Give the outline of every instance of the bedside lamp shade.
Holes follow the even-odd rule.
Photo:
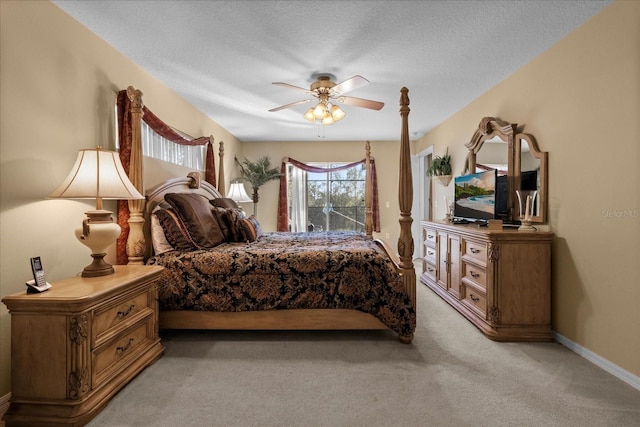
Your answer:
[[[114,268],[103,260],[107,249],[118,237],[121,231],[119,225],[113,222],[112,212],[102,209],[102,200],[122,200],[145,199],[129,180],[120,161],[118,153],[97,147],[96,149],[88,149],[80,150],[76,162],[71,171],[61,185],[47,197],[52,198],[85,199],[96,199],[96,210],[86,212],[87,217],[83,222],[82,226],[76,229],[76,236],[80,242],[89,247],[92,251],[93,263],[84,268],[82,277],[92,277],[113,274]]]
[[[228,197],[232,199],[237,202],[241,202],[244,203],[248,202],[252,202],[252,200],[248,195],[245,190],[244,185],[240,182],[233,182],[230,187]]]

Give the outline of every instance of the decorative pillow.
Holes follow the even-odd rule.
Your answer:
[[[161,209],[153,213],[153,216],[157,217],[159,223],[169,244],[176,250],[185,251],[193,250],[197,248],[191,237],[180,219],[172,209]]]
[[[165,195],[165,199],[171,206],[183,224],[198,249],[206,249],[214,247],[225,241],[225,239],[216,219],[214,217],[207,199],[199,194],[189,193],[170,193]]]
[[[235,201],[233,199],[229,198],[215,198],[208,201],[212,206],[216,207],[234,209],[238,209],[239,207]]]
[[[225,209],[225,218],[229,227],[230,237],[229,241],[236,242],[242,242],[246,241],[244,234],[244,229],[242,225],[241,221],[246,218],[245,212],[240,209]]]
[[[214,217],[217,221],[220,228],[226,241],[233,241],[232,235],[227,218],[226,217],[226,213],[227,209],[218,207],[211,207],[212,213]]]
[[[163,209],[158,205],[154,210],[151,216],[150,229],[151,233],[152,246],[156,255],[175,250],[168,241],[166,237],[163,229],[158,218],[155,214],[157,211]]]
[[[256,240],[262,235],[262,231],[260,226],[256,218],[253,215],[248,218],[242,219],[240,223],[242,227],[244,236],[244,240],[249,241],[247,242],[252,242]]]

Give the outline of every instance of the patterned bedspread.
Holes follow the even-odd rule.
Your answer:
[[[403,336],[412,335],[415,329],[416,315],[408,295],[390,259],[375,242],[361,233],[348,232],[298,233],[263,233],[257,241],[249,243],[224,243],[213,249],[188,252],[169,252],[151,258],[148,263],[166,267],[159,281],[159,310],[241,311],[298,308],[335,308],[356,309],[373,315],[391,329]]]

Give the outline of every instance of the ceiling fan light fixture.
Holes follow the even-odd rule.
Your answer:
[[[346,115],[346,114],[339,106],[335,105],[333,105],[331,109],[331,116],[334,122],[336,122],[342,120]]]
[[[321,102],[316,105],[316,106],[313,111],[315,118],[320,120],[324,118],[326,114],[327,111],[325,105]]]
[[[322,120],[322,125],[324,125],[326,126],[334,124],[334,120],[331,114],[328,113]]]
[[[307,120],[312,123],[315,123],[316,119],[314,112],[314,108],[309,108],[306,112],[303,117]]]

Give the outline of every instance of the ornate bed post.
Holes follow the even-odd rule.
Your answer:
[[[402,118],[402,125],[400,145],[399,180],[400,234],[398,242],[398,250],[400,261],[400,271],[403,281],[415,308],[416,306],[416,276],[413,261],[414,244],[411,232],[411,227],[413,220],[411,216],[413,197],[410,143],[409,145],[408,116],[410,111],[409,104],[408,89],[404,86],[401,90],[400,105],[400,114]]]
[[[373,188],[371,172],[371,156],[370,141],[367,140],[365,146],[365,171],[366,175],[365,188],[365,232],[368,237],[372,238],[373,226],[373,222],[372,217],[373,213],[372,206],[372,194]]]
[[[131,121],[132,141],[130,163],[129,178],[132,183],[141,194],[144,194],[143,175],[143,159],[141,137],[141,124],[143,113],[142,91],[136,89],[132,86],[127,87],[127,95],[131,103]],[[145,245],[145,240],[143,230],[144,221],[143,212],[145,200],[129,200],[128,203],[130,214],[128,221],[129,225],[129,233],[127,241],[127,248],[128,264],[143,264]]]
[[[224,172],[224,163],[223,159],[224,155],[224,145],[223,141],[219,141],[219,170],[218,187],[217,189],[223,197],[226,197],[226,186]],[[213,135],[210,138],[210,143],[213,144]]]

